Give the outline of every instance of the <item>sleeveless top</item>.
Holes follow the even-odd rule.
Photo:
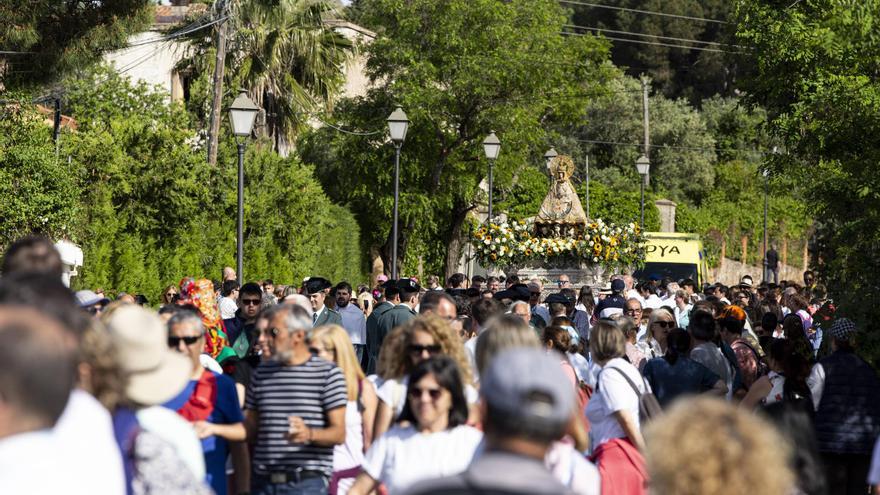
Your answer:
[[[359,409],[359,405],[357,401],[348,401],[346,406],[345,417],[346,438],[344,443],[334,447],[333,460],[333,470],[334,472],[360,466],[363,462],[364,458],[363,447],[364,447],[363,436],[363,424],[362,415]]]

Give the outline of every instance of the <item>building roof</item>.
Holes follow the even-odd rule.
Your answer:
[[[205,4],[191,4],[186,6],[181,6],[159,5],[155,7],[154,21],[153,26],[163,28],[170,27],[180,23],[192,16],[206,12],[209,7]]]

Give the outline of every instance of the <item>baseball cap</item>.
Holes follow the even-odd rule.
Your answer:
[[[746,275],[741,278],[740,285],[746,287],[752,287],[753,283],[753,280],[751,276],[747,275]]]
[[[192,372],[192,364],[188,358],[168,348],[166,327],[156,314],[137,305],[128,305],[119,308],[111,314],[107,323],[107,329],[117,349],[118,361],[129,378],[125,393],[127,397],[138,404],[147,406],[165,403],[179,393],[187,383]]]
[[[612,292],[622,292],[625,288],[625,284],[623,280],[618,279],[611,281],[610,287]]]
[[[502,352],[492,359],[485,373],[481,375],[481,395],[491,409],[510,418],[551,430],[563,430],[568,423],[574,407],[574,394],[570,382],[565,376],[557,358],[552,357],[542,349],[528,348],[513,348]]]
[[[98,304],[106,304],[110,302],[110,299],[102,296],[90,290],[80,290],[75,293],[75,297],[79,306],[83,308],[89,307]]]

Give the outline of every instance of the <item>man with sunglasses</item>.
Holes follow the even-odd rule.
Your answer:
[[[243,285],[238,292],[238,308],[232,318],[223,320],[229,342],[239,358],[244,358],[257,338],[255,334],[255,325],[260,315],[263,292],[259,285],[251,282]]]
[[[181,310],[174,314],[168,322],[168,342],[169,348],[180,353],[189,358],[192,368],[192,374],[187,385],[179,395],[163,405],[175,411],[191,423],[201,441],[207,475],[207,481],[217,495],[225,495],[227,486],[226,473],[226,460],[229,449],[229,442],[240,442],[245,440],[244,418],[241,410],[235,385],[229,377],[206,369],[202,366],[200,357],[204,346],[204,328],[200,316],[193,311]],[[238,472],[241,466],[236,466]]]
[[[254,440],[252,494],[257,495],[280,494],[325,493],[332,473],[334,446],[343,443],[346,437],[345,414],[348,399],[345,379],[341,370],[334,364],[311,354],[308,343],[312,327],[312,316],[299,305],[284,305],[274,307],[264,335],[273,359],[261,363],[254,372],[245,400],[245,423],[249,438]]]

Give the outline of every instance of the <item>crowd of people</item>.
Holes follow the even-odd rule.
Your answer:
[[[239,285],[233,269],[225,268],[220,281],[189,277],[166,287],[155,309],[144,297],[121,293],[112,300],[100,290],[71,291],[61,282],[61,260],[48,239],[30,236],[7,247],[0,283],[0,354],[6,368],[0,378],[0,494],[411,494],[771,494],[880,493],[880,378],[858,352],[860,329],[837,310],[811,271],[800,282],[756,283],[747,275],[735,286],[666,279],[636,280],[627,274],[613,275],[605,287],[574,287],[566,274],[552,280],[452,275],[448,280],[380,277],[373,285],[354,285],[313,276],[296,285],[277,285],[269,279]]]

